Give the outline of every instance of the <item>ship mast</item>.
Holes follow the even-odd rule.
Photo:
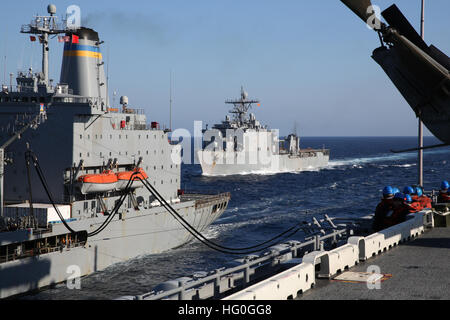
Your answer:
[[[20,32],[30,34],[37,35],[42,46],[42,75],[41,82],[47,86],[49,81],[49,60],[48,56],[49,52],[49,35],[54,35],[66,32],[66,28],[62,28],[58,27],[57,21],[57,17],[55,16],[56,10],[56,6],[51,4],[47,6],[47,10],[50,16],[35,16],[33,21],[29,24],[22,26]]]
[[[419,146],[418,153],[418,171],[419,169],[418,176],[418,185],[423,187],[423,133],[423,125],[422,121],[419,116],[418,125],[418,148]],[[425,0],[422,0],[421,15],[421,26],[420,31],[422,39],[424,40],[424,29],[425,7]]]
[[[228,100],[224,102],[227,104],[233,104],[234,108],[228,112],[235,114],[235,118],[236,120],[241,122],[241,123],[245,122],[245,117],[248,111],[251,107],[253,103],[260,103],[260,101],[258,100],[247,100],[248,98],[248,93],[244,91],[243,86],[241,86],[241,98],[238,100]]]

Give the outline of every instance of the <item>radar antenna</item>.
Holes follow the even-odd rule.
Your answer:
[[[48,69],[49,63],[48,59],[49,43],[49,35],[55,35],[64,33],[69,29],[63,24],[58,24],[56,15],[56,6],[52,4],[47,6],[47,10],[50,16],[35,16],[33,20],[28,24],[22,25],[20,33],[24,33],[38,35],[39,40],[42,45],[42,75],[41,82],[48,86],[49,77],[49,73]]]
[[[231,113],[235,115],[235,119],[243,123],[246,119],[246,115],[248,111],[252,106],[254,103],[258,104],[261,102],[258,100],[248,99],[248,94],[244,89],[242,85],[241,87],[241,95],[240,99],[232,100],[226,100],[225,103],[228,104],[232,104],[234,105],[233,109],[229,111]]]

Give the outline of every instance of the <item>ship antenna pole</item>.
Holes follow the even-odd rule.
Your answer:
[[[169,127],[171,133],[172,131],[172,98],[172,70],[170,70],[170,88],[169,93],[170,97],[169,106]]]
[[[419,186],[423,186],[423,132],[423,124],[419,113],[418,128],[418,145],[419,143],[418,160],[419,180],[418,182]],[[425,0],[422,0],[421,13],[421,28],[420,30],[422,39],[424,39],[425,8]]]

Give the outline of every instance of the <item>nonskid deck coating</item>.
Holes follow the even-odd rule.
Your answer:
[[[423,299],[430,300],[450,300],[450,228],[432,228],[412,241],[404,243],[384,253],[359,264],[350,270],[356,272],[367,272],[370,267],[378,267],[381,273],[393,276],[380,283],[380,289],[369,289],[366,283],[352,283],[318,279],[315,288],[296,298],[300,300],[419,300]]]

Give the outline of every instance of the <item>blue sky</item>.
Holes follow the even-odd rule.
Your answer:
[[[149,121],[169,122],[169,78],[171,69],[173,76],[173,127],[193,130],[193,120],[199,120],[212,124],[223,119],[228,110],[223,101],[239,95],[240,86],[244,85],[250,96],[261,100],[261,107],[254,108],[257,118],[270,127],[279,129],[282,135],[289,133],[296,125],[298,133],[303,136],[412,136],[417,134],[417,121],[412,111],[381,69],[369,56],[379,43],[377,35],[369,29],[338,0],[307,1],[301,0],[236,0],[92,1],[54,1],[57,7],[57,15],[61,16],[69,4],[79,5],[84,24],[97,30],[105,43],[102,48],[104,59],[109,65],[109,92],[117,91],[116,105],[120,95],[128,95],[132,107],[145,109]],[[48,1],[3,1],[0,16],[0,31],[1,79],[3,83],[4,55],[7,57],[7,73],[28,68],[31,62],[35,71],[40,70],[40,46],[36,43],[31,43],[27,36],[19,33],[21,25],[29,22],[34,14],[45,14]],[[427,0],[425,37],[427,42],[435,45],[448,54],[450,50],[450,0]],[[398,0],[395,2],[418,30],[420,20],[420,0]],[[63,46],[54,40],[51,46],[50,76],[58,82]],[[372,2],[385,9],[395,1],[379,0]]]

